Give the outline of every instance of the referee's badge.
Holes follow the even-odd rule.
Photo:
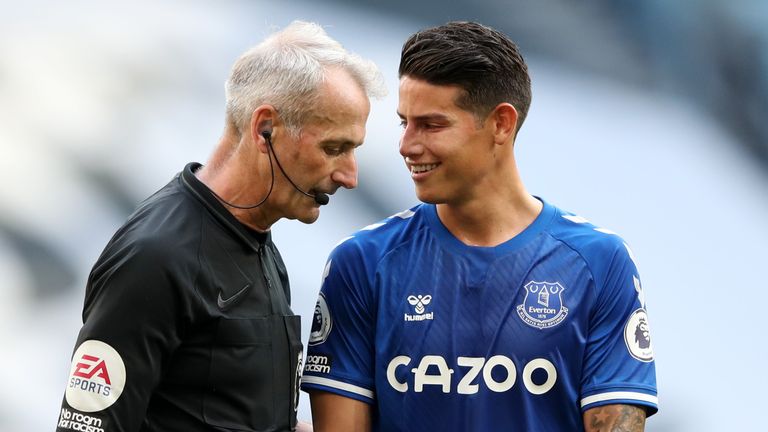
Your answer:
[[[570,310],[563,304],[562,294],[565,289],[559,282],[544,282],[530,281],[524,286],[526,295],[523,304],[517,305],[517,312],[521,319],[528,325],[540,329],[544,329],[553,327],[561,323],[565,318]]]

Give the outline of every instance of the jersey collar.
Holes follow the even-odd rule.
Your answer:
[[[179,176],[179,181],[183,188],[191,193],[199,202],[205,206],[214,217],[236,236],[255,251],[259,251],[262,246],[267,242],[271,240],[271,233],[258,233],[248,228],[236,219],[229,210],[222,205],[211,192],[206,185],[201,182],[193,173],[203,165],[196,162],[191,162],[186,165]]]
[[[465,244],[458,239],[444,226],[437,213],[435,204],[422,204],[422,209],[425,213],[426,219],[434,234],[440,242],[451,250],[460,254],[498,256],[521,248],[527,244],[549,226],[555,214],[555,208],[539,197],[534,197],[543,203],[541,211],[534,221],[524,230],[509,240],[503,243],[493,247],[471,246]]]

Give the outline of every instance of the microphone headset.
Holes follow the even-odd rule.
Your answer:
[[[273,190],[274,182],[275,178],[274,173],[274,169],[272,163],[272,154],[280,170],[285,177],[294,188],[301,193],[313,199],[319,205],[326,205],[329,201],[329,195],[321,192],[314,194],[308,193],[298,187],[290,178],[284,170],[281,165],[274,150],[271,140],[271,131],[263,131],[261,134],[268,144],[270,152],[268,152],[270,164],[271,183],[268,191],[265,197],[258,203],[250,206],[241,206],[233,204],[225,200],[212,190],[209,190],[222,202],[231,207],[239,209],[252,209],[260,206],[267,200]]]
[[[298,191],[306,196],[313,198],[318,205],[324,205],[328,204],[329,200],[329,196],[325,193],[319,192],[315,194],[311,194],[299,188],[290,178],[284,170],[279,161],[273,147],[271,140],[271,132],[266,130],[260,133],[265,139],[273,155],[278,167],[282,173],[292,186]],[[272,176],[274,182],[274,173]],[[271,157],[270,159],[270,166],[271,164]]]

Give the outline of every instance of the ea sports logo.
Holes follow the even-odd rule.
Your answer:
[[[75,366],[75,370],[72,375],[90,380],[95,375],[103,380],[106,385],[111,385],[111,381],[109,377],[108,371],[105,360],[86,354],[84,354],[80,360]]]
[[[112,405],[120,396],[124,388],[126,377],[125,367],[121,357],[111,346],[103,342],[95,340],[87,340],[80,345],[73,356],[68,385],[65,394],[66,401],[71,407],[83,412],[93,412],[102,410]]]

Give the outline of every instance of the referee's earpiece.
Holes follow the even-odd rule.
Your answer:
[[[323,192],[309,193],[303,190],[296,185],[287,174],[281,165],[272,145],[271,138],[271,130],[265,130],[260,133],[267,143],[268,151],[271,151],[270,158],[270,169],[272,166],[272,154],[278,167],[284,176],[295,189],[304,195],[313,198],[318,205],[326,205],[329,201],[329,195]],[[272,177],[274,183],[274,174]]]

